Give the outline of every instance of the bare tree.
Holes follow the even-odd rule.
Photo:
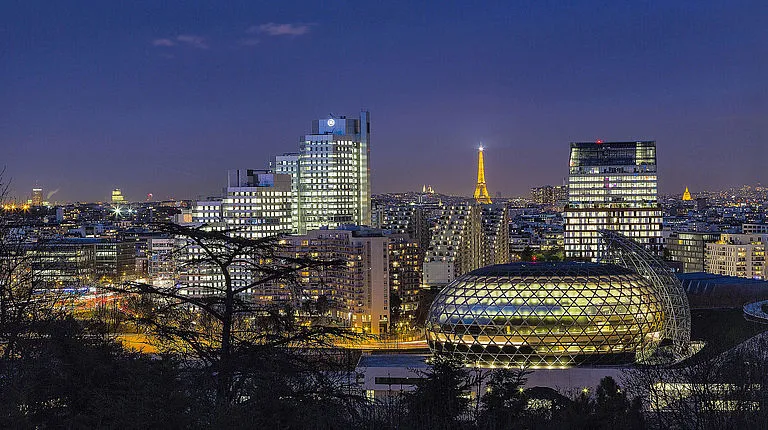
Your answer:
[[[217,416],[235,417],[237,409],[247,414],[249,405],[275,403],[276,399],[308,405],[310,400],[356,401],[358,397],[345,389],[344,372],[337,372],[348,358],[343,351],[334,348],[334,339],[352,336],[345,329],[307,323],[308,319],[297,318],[300,309],[304,315],[313,313],[312,300],[304,295],[300,280],[309,272],[321,272],[339,264],[334,261],[322,261],[304,256],[290,255],[281,245],[279,237],[252,239],[239,237],[232,231],[218,231],[202,227],[190,227],[173,224],[155,225],[158,231],[179,239],[180,244],[173,256],[178,260],[182,282],[168,286],[159,286],[148,283],[132,283],[116,287],[118,291],[132,294],[131,316],[138,325],[147,329],[161,353],[184,357],[190,368],[201,370],[213,380]],[[286,292],[291,301],[272,303],[263,299],[254,299],[271,291]]]
[[[768,336],[761,334],[726,352],[716,356],[672,367],[648,367],[629,370],[624,375],[625,386],[631,393],[644,399],[650,425],[660,428],[705,429],[760,428],[768,421],[768,398],[767,394],[768,371]]]
[[[23,226],[13,217],[4,212],[0,224],[0,358],[7,360],[18,357],[25,342],[34,340],[49,323],[60,319],[68,313],[62,305],[62,297],[57,291],[38,288],[34,274],[33,267],[40,257],[34,252],[35,244],[27,242],[20,232]],[[4,169],[0,173],[0,206],[4,206],[8,197],[8,183],[4,178]]]

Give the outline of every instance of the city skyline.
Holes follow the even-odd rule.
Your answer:
[[[526,195],[532,186],[563,183],[568,142],[656,140],[659,148],[659,193],[674,194],[688,186],[694,193],[765,181],[767,98],[766,75],[766,5],[755,1],[737,5],[715,2],[655,6],[588,4],[584,6],[486,4],[484,8],[398,4],[339,7],[299,2],[285,5],[189,6],[181,3],[113,5],[85,2],[77,10],[69,5],[39,6],[20,2],[3,6],[5,60],[0,72],[4,101],[0,105],[0,141],[14,196],[27,197],[34,186],[60,191],[54,197],[62,201],[106,201],[112,188],[120,188],[130,200],[142,200],[150,192],[157,199],[186,199],[218,194],[227,169],[267,168],[270,155],[292,151],[310,119],[368,109],[375,119],[371,140],[371,192],[415,191],[429,183],[440,193],[470,196],[476,183],[473,162],[478,144],[486,147],[486,176],[491,195]]]

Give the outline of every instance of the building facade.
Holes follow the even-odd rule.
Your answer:
[[[598,231],[602,229],[615,230],[658,253],[661,251],[662,235],[661,231],[662,214],[657,195],[656,145],[654,141],[620,142],[596,142],[570,143],[569,200],[564,212],[565,223],[564,240],[565,254],[567,258],[595,260],[602,252]]]
[[[720,238],[720,233],[704,232],[675,232],[670,235],[665,244],[669,260],[682,263],[684,273],[697,272],[705,272],[705,264],[706,244],[718,241]]]
[[[178,239],[170,237],[151,237],[147,239],[147,270],[150,280],[154,285],[164,287],[174,285],[177,279],[177,267],[175,255]]]
[[[361,111],[359,118],[333,117],[313,121],[311,133],[301,138],[299,155],[291,154],[275,157],[274,168],[276,173],[295,173],[293,181],[296,192],[296,231],[300,234],[323,227],[334,228],[344,224],[371,225],[370,170],[370,114],[366,111]]]
[[[33,188],[32,192],[31,205],[34,207],[38,207],[43,205],[43,189],[41,188]]]
[[[135,273],[136,265],[136,246],[134,242],[124,241],[101,241],[94,244],[95,271],[95,275],[98,280],[105,282],[118,282],[131,279]]]
[[[300,272],[301,297],[295,297],[296,292],[289,285],[279,284],[267,285],[260,289],[252,291],[253,299],[265,303],[290,300],[295,301],[305,299],[326,303],[326,315],[338,323],[369,334],[382,334],[389,330],[391,316],[390,312],[389,239],[379,231],[355,227],[348,230],[330,229],[313,230],[304,235],[288,236],[283,239],[284,252],[293,257],[303,258],[308,256],[320,260],[336,261],[340,263],[320,270]]]
[[[111,195],[111,199],[112,203],[124,203],[125,199],[120,189],[116,188],[112,191]]]
[[[472,270],[491,264],[508,262],[509,256],[508,215],[505,206],[466,204],[446,207],[433,229],[429,247],[425,253],[423,269],[423,285],[427,288],[438,288],[446,285],[459,276]]]
[[[270,162],[270,170],[277,174],[281,174],[290,175],[291,181],[291,212],[293,229],[292,233],[297,233],[299,222],[299,202],[298,195],[299,185],[298,181],[299,167],[299,153],[285,153],[275,156]]]
[[[768,224],[758,224],[748,223],[742,225],[742,234],[768,234]]]
[[[226,196],[221,203],[221,215],[227,229],[231,231],[234,236],[253,239],[291,233],[293,230],[291,176],[284,174],[277,174],[262,170],[241,169],[228,171],[228,185],[226,191]]]
[[[766,272],[765,251],[768,234],[722,234],[719,241],[706,244],[705,265],[705,271],[709,273],[755,279],[766,279]]]
[[[69,239],[48,241],[30,245],[27,252],[31,262],[30,266],[31,276],[34,288],[43,289],[77,288],[87,284],[96,278],[95,263],[95,246],[99,239]]]
[[[422,270],[423,254],[418,242],[406,234],[388,234],[389,241],[388,245],[389,253],[389,277],[391,296],[396,296],[399,301],[399,309],[398,322],[413,323],[415,319],[415,314],[418,308],[421,297]]]

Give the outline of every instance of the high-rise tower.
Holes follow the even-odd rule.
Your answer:
[[[484,168],[483,147],[480,147],[478,154],[478,176],[476,188],[474,194],[474,198],[477,203],[486,204],[491,204],[492,201],[486,187],[486,184],[484,176]]]
[[[657,197],[656,145],[654,141],[620,142],[597,142],[570,143],[569,199],[564,214],[565,223],[564,240],[565,255],[569,258],[586,259],[595,259],[599,257],[603,249],[599,233],[601,229],[614,230],[655,251],[660,252],[662,213]]]
[[[121,203],[125,202],[125,199],[120,189],[116,188],[112,191],[112,195],[111,199],[112,203]]]
[[[37,188],[33,188],[32,193],[31,205],[35,207],[37,207],[42,206],[43,202],[43,188],[39,188],[35,187]]]
[[[345,224],[371,225],[370,174],[370,113],[363,110],[358,118],[332,117],[313,121],[311,134],[304,135],[300,142],[300,152],[296,155],[289,155],[276,160],[275,172],[280,173],[295,173],[296,203],[295,209],[297,222],[294,229],[300,234],[323,227],[336,228]]]

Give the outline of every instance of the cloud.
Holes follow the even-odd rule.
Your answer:
[[[259,44],[261,40],[254,38],[244,38],[239,41],[239,44],[243,46],[255,46]]]
[[[179,35],[173,38],[160,38],[152,40],[152,45],[156,47],[174,47],[180,45],[184,45],[198,49],[208,49],[209,45],[206,38],[199,36],[191,35],[185,34],[187,35]]]
[[[152,45],[154,46],[171,47],[177,45],[175,44],[177,43],[170,39],[164,38],[159,38],[161,39],[156,39],[152,41]]]
[[[188,45],[189,46],[199,49],[208,49],[209,47],[207,41],[204,37],[192,35],[180,35],[176,37],[177,41]]]
[[[267,23],[256,26],[252,26],[247,29],[246,32],[251,34],[258,33],[263,33],[272,36],[298,36],[306,34],[310,31],[311,25],[298,23],[293,24],[289,23],[283,24],[271,23]]]

